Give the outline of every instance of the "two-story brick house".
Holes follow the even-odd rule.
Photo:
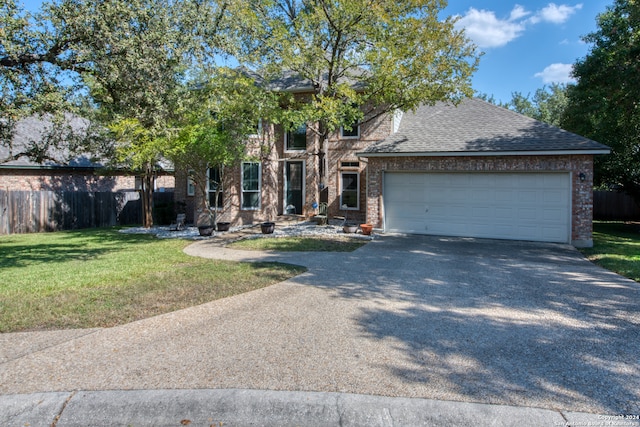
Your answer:
[[[477,99],[469,99],[456,106],[439,103],[433,106],[423,106],[412,112],[382,115],[350,130],[342,129],[332,135],[324,148],[311,128],[313,122],[289,133],[269,124],[262,128],[265,139],[252,138],[248,145],[249,160],[226,175],[221,206],[225,220],[237,225],[271,220],[278,214],[295,212],[306,217],[316,215],[318,203],[327,202],[329,217],[347,214],[350,220],[365,221],[384,231],[411,233],[572,243],[578,246],[592,246],[593,174],[593,156],[610,152],[606,146]],[[186,200],[190,209],[190,218],[194,219],[199,203],[185,171],[176,171],[176,201]]]

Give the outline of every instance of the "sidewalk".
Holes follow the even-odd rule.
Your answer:
[[[449,427],[486,426],[639,426],[637,422],[582,413],[560,412],[543,409],[405,398],[395,398],[339,393],[240,390],[157,390],[135,391],[83,391],[71,393],[40,393],[28,395],[0,396],[0,424],[4,426],[51,426],[60,427],[83,426],[208,426],[372,426],[445,426]]]

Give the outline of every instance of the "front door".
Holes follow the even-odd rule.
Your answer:
[[[303,214],[304,188],[304,163],[300,161],[294,162],[285,162],[285,201],[284,199],[285,214]]]

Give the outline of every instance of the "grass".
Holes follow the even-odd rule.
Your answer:
[[[187,256],[181,251],[190,241],[175,239],[157,239],[152,236],[119,233],[115,228],[64,232],[0,236],[0,332],[99,327],[109,327],[176,310],[268,286],[303,272],[304,268],[274,263],[239,263],[201,259]]]
[[[588,248],[582,249],[582,253],[591,261],[603,267],[640,283],[640,224],[617,222],[594,222],[594,231],[593,236],[594,244],[593,248]]]
[[[272,251],[308,251],[313,252],[315,251],[352,252],[367,243],[351,239],[322,237],[278,237],[276,238],[264,238],[246,239],[231,243],[228,247],[236,249]]]

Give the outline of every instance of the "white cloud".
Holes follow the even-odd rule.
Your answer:
[[[550,4],[541,10],[535,15],[543,21],[556,24],[560,24],[566,22],[569,18],[569,17],[582,8],[583,4],[578,4],[574,6],[560,5],[559,6],[554,3],[550,3]]]
[[[572,64],[555,63],[548,66],[541,72],[537,73],[533,76],[541,78],[544,84],[557,83],[574,83],[575,79],[571,77],[571,73],[573,68]]]
[[[511,11],[508,18],[501,19],[496,16],[495,12],[483,9],[479,10],[472,7],[456,22],[456,29],[465,29],[466,34],[479,48],[490,48],[503,46],[517,38],[526,30],[527,26],[543,22],[558,24],[566,22],[572,14],[581,9],[583,5],[579,4],[572,6],[551,3],[533,14],[520,5],[516,4]]]
[[[526,16],[530,15],[530,12],[526,11],[523,6],[519,5],[515,5],[513,9],[510,14],[509,21],[515,21],[520,19]]]
[[[471,7],[464,16],[457,21],[456,25],[457,29],[464,28],[467,36],[478,46],[482,48],[498,47],[503,46],[521,35],[525,28],[525,24],[516,21],[528,14],[521,6],[516,5],[512,11],[509,19],[498,19],[493,11],[479,10]]]

